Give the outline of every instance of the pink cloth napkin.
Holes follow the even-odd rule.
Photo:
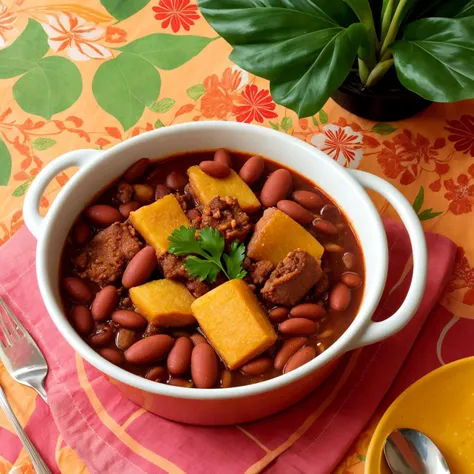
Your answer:
[[[451,274],[456,248],[450,240],[439,235],[426,233],[429,255],[427,288],[420,309],[406,328],[396,335],[380,343],[348,354],[323,386],[300,403],[280,414],[246,425],[214,428],[183,425],[165,420],[141,409],[123,397],[117,388],[94,368],[77,356],[58,332],[44,308],[36,282],[35,265],[35,240],[24,227],[0,250],[0,292],[37,341],[47,358],[50,370],[46,384],[51,410],[38,397],[36,408],[25,428],[54,472],[59,472],[54,457],[55,442],[59,431],[66,443],[72,446],[93,473],[155,473],[160,472],[208,474],[224,472],[228,474],[265,472],[280,473],[329,473],[335,467],[370,419],[381,402],[387,403],[410,383],[442,363],[473,354],[474,323],[465,320],[459,321],[436,304]],[[390,266],[387,286],[376,317],[382,319],[392,314],[401,303],[410,283],[411,251],[407,234],[401,225],[391,220],[385,220],[390,252]],[[21,448],[18,439],[7,430],[0,428],[0,453],[8,460],[15,460]],[[444,325],[452,325],[456,322],[455,334],[444,334],[440,343],[440,333]]]

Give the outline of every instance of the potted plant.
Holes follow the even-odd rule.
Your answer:
[[[271,93],[275,102],[295,111],[300,118],[311,116],[318,112],[330,96],[348,110],[363,117],[381,121],[393,121],[413,115],[433,102],[453,102],[474,97],[474,0],[197,0],[201,11],[210,24],[233,48],[230,59],[245,70],[269,80]]]

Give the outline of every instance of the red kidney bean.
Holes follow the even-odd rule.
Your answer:
[[[214,161],[225,165],[230,168],[232,168],[232,160],[230,154],[226,149],[221,148],[217,150],[216,150],[214,154]]]
[[[280,200],[277,204],[278,209],[286,214],[294,220],[302,225],[307,225],[311,223],[313,219],[313,214],[297,203],[293,201],[287,200]]]
[[[239,175],[246,184],[250,186],[256,183],[262,176],[264,172],[264,161],[262,157],[255,155],[257,156],[253,156],[246,161],[240,170]]]
[[[106,319],[116,306],[118,302],[119,298],[115,287],[111,285],[105,287],[101,290],[97,294],[92,304],[91,309],[92,314],[93,318],[97,321],[102,321]]]
[[[352,269],[356,264],[356,257],[354,254],[350,252],[347,252],[343,255],[342,260],[347,269]]]
[[[292,193],[292,199],[305,208],[312,211],[318,210],[323,204],[323,201],[321,197],[315,193],[309,191],[301,190],[297,190]]]
[[[82,280],[76,277],[64,277],[62,284],[64,289],[70,298],[77,303],[90,304],[94,298],[94,294],[90,287]]]
[[[164,358],[169,352],[173,346],[175,341],[171,336],[163,334],[159,334],[144,338],[133,344],[125,353],[125,357],[128,362],[135,364],[147,364]]]
[[[158,200],[162,198],[167,195],[171,194],[171,191],[166,185],[162,184],[158,184],[155,189],[155,200]]]
[[[77,305],[72,308],[71,314],[71,318],[73,325],[78,333],[82,336],[88,336],[91,332],[94,326],[93,318],[89,310],[86,306],[81,305]]]
[[[118,309],[112,313],[111,318],[113,321],[128,329],[141,329],[147,325],[147,320],[142,316],[134,311],[122,309]]]
[[[292,175],[285,169],[278,169],[268,177],[261,191],[260,198],[261,203],[266,207],[270,207],[275,206],[278,202],[286,197],[290,191],[292,186]]]
[[[230,173],[230,168],[226,165],[222,163],[214,161],[202,161],[199,165],[200,169],[205,173],[210,176],[218,179],[222,179],[227,177]]]
[[[202,343],[206,343],[207,345],[207,340],[200,334],[198,333],[196,333],[190,336],[190,338],[195,346]]]
[[[135,286],[138,286],[146,282],[150,277],[157,265],[157,260],[154,248],[150,246],[146,246],[137,253],[128,264],[122,277],[122,283],[124,287],[128,289]]]
[[[294,337],[285,341],[283,345],[277,353],[275,357],[274,364],[275,369],[282,371],[288,361],[299,349],[305,345],[307,341],[307,337]]]
[[[120,214],[121,213],[125,219],[128,219],[130,213],[136,211],[140,206],[140,204],[136,201],[130,201],[130,202],[123,204],[122,203],[119,207]]]
[[[173,377],[169,380],[168,384],[172,386],[177,386],[185,388],[192,388],[193,386],[193,382],[189,380],[183,378],[179,378]]]
[[[279,325],[278,329],[281,334],[288,335],[308,335],[316,333],[318,329],[318,324],[315,322],[308,319],[302,318],[292,318],[283,322]]]
[[[136,184],[133,186],[134,192],[134,196],[135,200],[143,204],[148,204],[153,202],[155,194],[155,189],[151,185],[145,184]]]
[[[130,183],[134,182],[141,178],[146,171],[151,161],[147,158],[142,158],[129,167],[124,173],[122,179]]]
[[[284,368],[283,373],[287,373],[300,367],[310,361],[316,357],[316,351],[313,347],[309,346],[299,350],[299,351],[291,357]]]
[[[333,222],[336,222],[341,219],[341,215],[337,207],[331,204],[327,204],[321,209],[320,213],[323,218],[327,220],[329,220]]]
[[[168,377],[165,367],[157,366],[157,367],[153,367],[149,369],[145,376],[146,379],[162,383],[167,381]]]
[[[180,172],[176,171],[172,171],[167,175],[166,180],[166,186],[171,189],[175,191],[177,191],[183,189],[188,182],[188,180],[187,176]]]
[[[174,376],[178,376],[183,374],[189,369],[191,362],[191,356],[193,349],[193,344],[191,340],[187,337],[181,337],[176,340],[175,344],[168,355],[167,362],[167,367],[170,374]]]
[[[348,287],[352,289],[358,288],[362,283],[362,279],[357,273],[353,272],[346,272],[341,275],[341,281]]]
[[[117,347],[124,351],[128,349],[132,344],[136,342],[137,336],[136,332],[132,330],[124,328],[120,328],[117,333],[115,341]]]
[[[118,366],[122,365],[124,361],[124,357],[122,352],[116,349],[112,348],[103,348],[98,350],[98,353],[107,360],[112,363]]]
[[[330,235],[334,235],[338,234],[338,230],[336,226],[330,222],[324,219],[323,219],[318,218],[313,221],[313,226],[319,231],[325,234]]]
[[[332,290],[329,297],[329,307],[334,311],[342,311],[346,310],[349,305],[351,301],[351,293],[348,287],[343,283],[338,283]]]
[[[98,323],[94,331],[88,338],[88,343],[93,347],[99,347],[107,345],[113,337],[113,331],[112,327],[108,324],[104,323]]]
[[[220,382],[220,387],[223,388],[228,388],[232,386],[232,374],[230,371],[226,370],[225,370],[221,373]]]
[[[269,357],[260,357],[255,359],[241,367],[241,372],[249,376],[258,376],[262,375],[273,367],[273,360]]]
[[[193,348],[191,359],[191,373],[194,384],[199,388],[212,388],[216,383],[218,372],[218,359],[212,347],[207,344],[198,344]]]
[[[76,243],[81,246],[87,243],[91,235],[91,229],[89,225],[82,220],[78,220],[73,229],[73,238]]]
[[[96,204],[91,206],[85,210],[85,214],[91,222],[101,227],[106,227],[116,222],[122,221],[123,217],[119,210],[111,206],[103,204]]]
[[[161,167],[157,167],[153,169],[146,175],[145,182],[154,186],[156,186],[157,182],[162,180],[163,170]]]
[[[290,314],[292,318],[304,318],[312,320],[317,321],[326,315],[326,312],[323,307],[318,304],[307,303],[303,303],[296,306],[291,309]]]
[[[276,322],[280,322],[284,320],[288,317],[289,313],[288,309],[284,307],[276,307],[269,312],[269,317],[272,321]]]
[[[337,244],[331,242],[324,245],[325,250],[330,253],[341,253],[344,251],[343,247]]]

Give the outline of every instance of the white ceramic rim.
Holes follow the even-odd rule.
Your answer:
[[[271,140],[287,141],[294,147],[300,147],[315,155],[315,159],[326,160],[326,165],[331,166],[341,179],[341,184],[358,193],[372,222],[377,222],[376,227],[371,229],[375,240],[386,242],[385,232],[380,218],[373,203],[359,182],[329,157],[312,146],[296,138],[259,126],[229,122],[209,122],[180,124],[146,133],[126,141],[104,152],[92,162],[86,164],[74,175],[55,200],[42,224],[41,234],[38,241],[36,262],[39,287],[48,312],[59,331],[78,354],[102,372],[120,382],[154,394],[184,399],[207,400],[218,400],[253,396],[271,391],[294,382],[308,375],[337,357],[348,351],[365,344],[360,342],[381,297],[386,280],[388,261],[388,248],[385,255],[381,255],[380,267],[374,279],[378,285],[377,291],[373,292],[364,314],[359,313],[349,327],[335,343],[313,360],[296,370],[269,380],[252,385],[212,390],[176,387],[154,382],[133,374],[110,363],[93,350],[75,331],[52,295],[51,285],[45,277],[48,256],[45,251],[50,234],[49,223],[60,216],[63,202],[74,193],[78,186],[83,185],[94,172],[94,168],[99,161],[110,159],[116,153],[130,150],[142,142],[152,140],[159,134],[161,139],[165,139],[173,134],[185,134],[191,128],[209,132],[230,129],[236,133],[249,127],[256,129],[265,138]],[[251,147],[246,145],[240,150],[252,152]],[[277,161],[274,157],[268,157]]]

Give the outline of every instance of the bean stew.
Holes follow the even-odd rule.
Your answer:
[[[71,323],[82,338],[104,358],[128,371],[156,382],[185,387],[222,388],[252,384],[292,371],[318,356],[343,334],[357,314],[364,290],[364,261],[358,240],[344,215],[334,202],[310,181],[294,171],[261,157],[220,149],[215,151],[186,153],[155,162],[143,157],[91,202],[78,218],[70,232],[63,252],[60,279],[64,307]]]

